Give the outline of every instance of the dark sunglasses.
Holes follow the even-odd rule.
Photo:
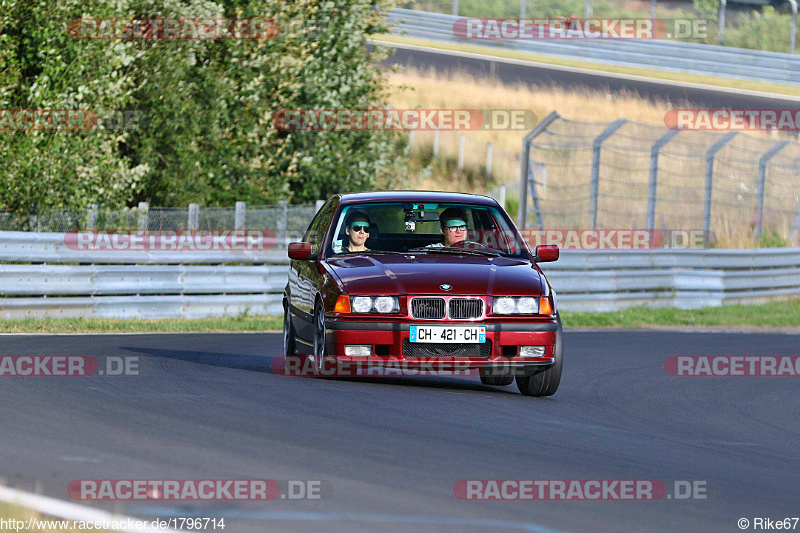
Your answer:
[[[356,223],[351,225],[351,229],[354,231],[358,232],[362,230],[366,232],[369,232],[369,224],[366,224]]]

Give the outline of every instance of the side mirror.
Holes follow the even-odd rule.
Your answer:
[[[535,256],[534,260],[537,262],[550,262],[558,260],[559,256],[559,249],[557,245],[537,245],[535,252]]]
[[[288,256],[290,259],[301,260],[308,260],[316,258],[312,253],[312,247],[311,243],[303,242],[296,242],[288,244]]]

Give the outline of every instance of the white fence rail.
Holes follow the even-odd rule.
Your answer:
[[[55,317],[151,318],[281,314],[281,295],[287,279],[287,260],[284,250],[251,252],[220,251],[212,252],[97,252],[73,250],[63,245],[66,234],[42,234],[23,232],[0,232],[0,319]],[[757,303],[800,294],[800,248],[739,250],[564,251],[560,261],[541,265],[557,294],[560,309],[573,311],[599,311],[620,309],[634,305],[694,308],[732,303]]]

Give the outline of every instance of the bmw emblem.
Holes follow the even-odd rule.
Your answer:
[[[443,291],[448,291],[452,290],[452,286],[448,284],[442,284],[441,286],[440,284],[440,289],[445,290]]]

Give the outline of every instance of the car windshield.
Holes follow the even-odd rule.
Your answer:
[[[344,205],[332,222],[331,237],[327,244],[328,255],[364,253],[464,253],[472,255],[517,257],[529,259],[527,248],[506,213],[496,206],[477,204],[459,203],[376,202]]]

